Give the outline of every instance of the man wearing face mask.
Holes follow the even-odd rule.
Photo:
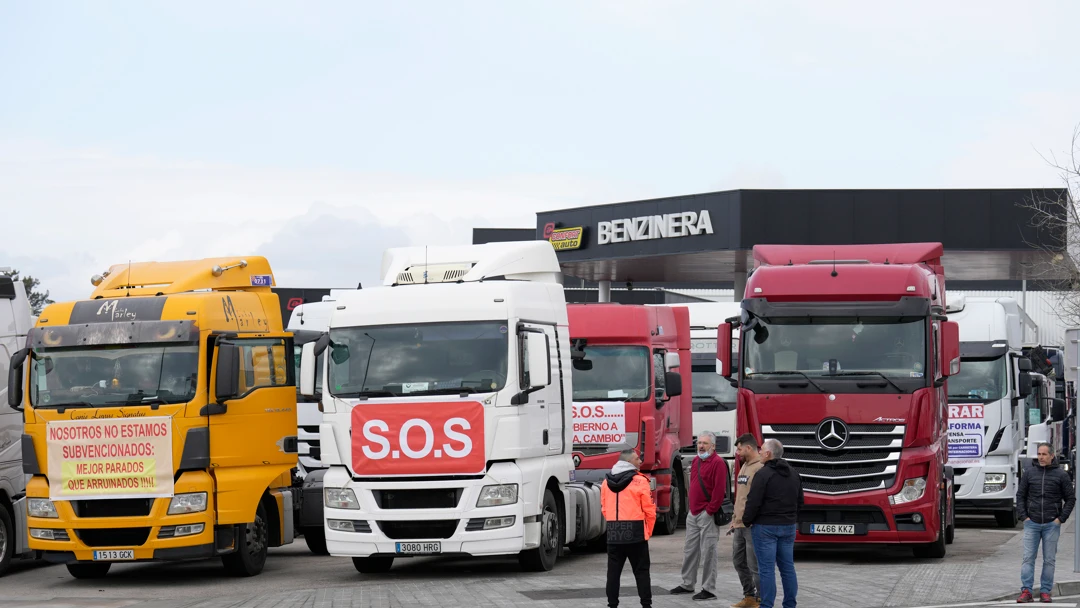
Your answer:
[[[689,486],[689,513],[686,519],[686,531],[682,569],[682,585],[671,590],[671,594],[687,594],[695,592],[699,562],[702,566],[702,591],[693,596],[694,600],[716,600],[716,584],[718,561],[719,528],[714,517],[721,510],[728,488],[729,473],[725,460],[715,454],[715,435],[705,431],[697,437],[698,457],[691,466]]]

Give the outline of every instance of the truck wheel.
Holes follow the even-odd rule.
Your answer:
[[[370,574],[384,573],[390,571],[394,561],[394,556],[373,556],[371,557],[353,557],[352,560],[354,567],[359,573]]]
[[[1018,517],[1014,508],[1013,510],[1006,512],[995,512],[995,518],[998,526],[1004,528],[1015,528],[1018,522]]]
[[[256,511],[255,522],[242,526],[236,549],[233,553],[222,556],[222,562],[227,572],[231,575],[245,577],[257,575],[263,570],[266,561],[268,548],[268,532],[266,510],[261,500]]]
[[[71,563],[67,564],[67,569],[72,576],[78,579],[97,579],[105,577],[110,569],[111,563],[107,562],[101,563],[89,562],[91,563]]]
[[[13,518],[6,505],[0,504],[0,575],[3,575],[9,568],[13,557],[15,540],[16,537],[13,523]]]
[[[670,535],[675,533],[680,522],[680,513],[685,502],[682,485],[678,475],[673,472],[671,477],[672,481],[670,504],[669,511],[663,515],[661,521],[657,522],[656,531],[658,535]]]
[[[329,555],[326,543],[325,532],[324,528],[320,527],[308,527],[301,530],[308,548],[312,554],[320,556],[325,556]]]
[[[541,533],[539,547],[519,553],[519,563],[523,570],[532,572],[549,571],[554,567],[563,538],[558,511],[558,506],[552,493],[549,489],[544,492],[543,510],[540,517]]]
[[[946,538],[947,530],[947,510],[944,497],[941,496],[939,506],[939,527],[937,540],[933,542],[914,546],[913,551],[915,557],[920,558],[928,558],[939,559],[945,557],[947,540]]]

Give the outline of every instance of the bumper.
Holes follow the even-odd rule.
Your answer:
[[[30,535],[28,542],[30,550],[43,551],[43,559],[54,562],[94,561],[94,551],[132,550],[133,561],[188,559],[231,552],[234,547],[232,527],[215,530],[213,480],[204,472],[183,473],[176,485],[176,493],[205,491],[208,495],[207,510],[199,513],[167,515],[170,498],[149,499],[149,510],[140,511],[139,501],[54,501],[59,518],[26,517]],[[27,497],[48,498],[48,486],[44,478],[36,477],[27,486]],[[202,532],[178,537],[174,536],[175,526],[202,524]],[[59,540],[46,540],[32,537],[35,530],[52,530]],[[97,516],[80,516],[80,509],[92,509]]]
[[[927,492],[920,500],[900,505],[891,505],[886,492],[874,492],[839,498],[825,497],[809,493],[805,495],[806,503],[800,513],[796,542],[845,544],[852,543],[880,543],[885,544],[926,543],[936,541],[939,527],[937,492]],[[833,534],[811,533],[812,524],[831,524],[853,526],[854,534]]]
[[[536,517],[526,517],[521,495],[515,504],[490,507],[475,507],[483,486],[502,483],[518,483],[520,492],[522,482],[516,467],[492,467],[486,479],[470,480],[429,481],[418,488],[416,482],[364,482],[350,480],[344,470],[336,467],[329,470],[323,482],[326,487],[345,487],[353,490],[361,507],[356,510],[324,507],[325,520],[352,520],[355,532],[335,530],[324,524],[327,548],[332,556],[365,557],[375,555],[409,556],[398,551],[398,543],[420,544],[429,547],[431,543],[438,543],[439,554],[456,554],[474,556],[518,554],[523,550],[539,546],[540,524]],[[387,494],[393,494],[394,490],[440,493],[458,491],[457,506],[442,508],[384,508]],[[483,529],[485,520],[512,517],[512,524],[495,529]],[[502,470],[502,476],[495,473],[497,468]]]
[[[1015,509],[1015,497],[1017,489],[1017,481],[1014,468],[1008,464],[995,465],[990,463],[984,466],[961,469],[962,473],[957,476],[954,481],[956,489],[955,500],[957,513],[973,514],[1003,511],[1010,511]],[[1005,474],[1006,482],[1002,490],[994,492],[983,492],[985,479],[987,474]]]
[[[999,499],[963,499],[957,498],[955,502],[955,506],[957,514],[972,514],[1005,511],[1003,512],[1015,511],[1015,500],[1011,498]]]

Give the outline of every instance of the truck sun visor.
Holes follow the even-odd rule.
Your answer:
[[[175,320],[173,321],[143,321],[102,323],[32,328],[28,335],[28,343],[31,348],[67,348],[97,345],[110,345],[160,343],[197,343],[199,338],[199,329],[193,320]]]

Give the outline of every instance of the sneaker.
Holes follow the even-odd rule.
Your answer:
[[[745,596],[742,600],[735,604],[731,604],[731,608],[760,608],[760,602],[753,596]]]
[[[1045,593],[1041,593],[1040,598],[1041,603],[1052,603],[1052,599],[1050,594],[1043,592]]]
[[[712,600],[717,598],[717,596],[703,589],[701,592],[693,596],[692,599],[696,601],[708,600]]]
[[[687,594],[694,593],[694,589],[687,589],[681,585],[677,587],[670,590],[670,594],[674,594],[676,595],[683,594]]]
[[[1030,603],[1034,601],[1032,594],[1030,590],[1024,589],[1021,594],[1017,600],[1017,603]]]

